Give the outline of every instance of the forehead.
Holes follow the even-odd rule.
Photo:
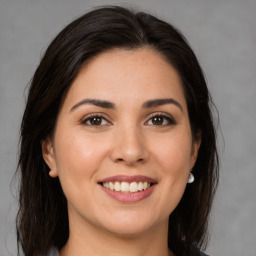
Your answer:
[[[132,50],[116,49],[99,54],[86,63],[71,86],[65,101],[71,101],[80,100],[86,97],[115,101],[132,100],[147,100],[151,98],[175,97],[184,104],[186,104],[184,97],[181,80],[178,73],[172,65],[166,61],[165,57],[156,51],[148,47]]]

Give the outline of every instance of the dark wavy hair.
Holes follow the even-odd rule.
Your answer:
[[[149,14],[132,10],[117,6],[107,6],[93,10],[72,22],[60,32],[47,49],[32,79],[25,110],[21,125],[20,144],[20,152],[17,172],[20,176],[19,207],[16,222],[18,247],[23,249],[25,256],[33,256],[44,255],[53,246],[60,248],[66,243],[69,236],[69,229],[66,199],[64,195],[58,178],[54,179],[49,177],[49,169],[42,157],[41,141],[53,134],[59,110],[69,88],[83,66],[93,57],[103,52],[116,48],[126,49],[130,50],[148,46],[162,55],[177,71],[181,79],[186,100],[193,137],[197,138],[199,131],[202,138],[197,160],[193,172],[196,178],[194,183],[186,188],[185,192],[180,202],[169,218],[168,247],[177,255],[198,255],[200,250],[206,247],[209,215],[218,181],[218,156],[216,146],[216,131],[212,114],[213,105],[204,76],[196,57],[182,34],[171,25]]]

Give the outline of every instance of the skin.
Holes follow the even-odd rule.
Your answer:
[[[148,47],[134,50],[115,49],[95,57],[82,69],[69,90],[59,113],[53,138],[47,138],[42,144],[43,156],[50,169],[50,176],[59,178],[68,203],[70,234],[67,244],[61,250],[61,256],[79,255],[164,255],[174,255],[168,249],[167,241],[168,231],[168,218],[179,202],[187,185],[188,176],[195,163],[201,139],[193,140],[188,115],[187,107],[179,75],[173,67],[158,53]],[[112,198],[103,190],[98,181],[114,175],[142,175],[155,179],[157,183],[151,195],[141,201],[129,203],[119,201]],[[115,105],[114,109],[87,103],[80,103],[85,99],[94,99],[107,101]],[[145,107],[145,101],[168,98],[176,101],[156,106]],[[93,122],[91,114],[98,116],[96,126]],[[152,115],[158,117],[153,120]]]

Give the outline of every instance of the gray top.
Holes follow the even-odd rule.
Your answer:
[[[52,248],[49,253],[50,254],[45,255],[48,256],[59,256],[59,250],[58,252],[57,248]],[[206,254],[201,252],[201,256],[209,256],[207,255]]]

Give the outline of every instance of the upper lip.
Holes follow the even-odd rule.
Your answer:
[[[109,177],[103,179],[97,182],[100,183],[113,182],[117,181],[122,182],[130,182],[128,183],[135,182],[143,182],[156,183],[158,182],[154,179],[150,177],[141,175],[128,176],[126,175],[117,175]]]

